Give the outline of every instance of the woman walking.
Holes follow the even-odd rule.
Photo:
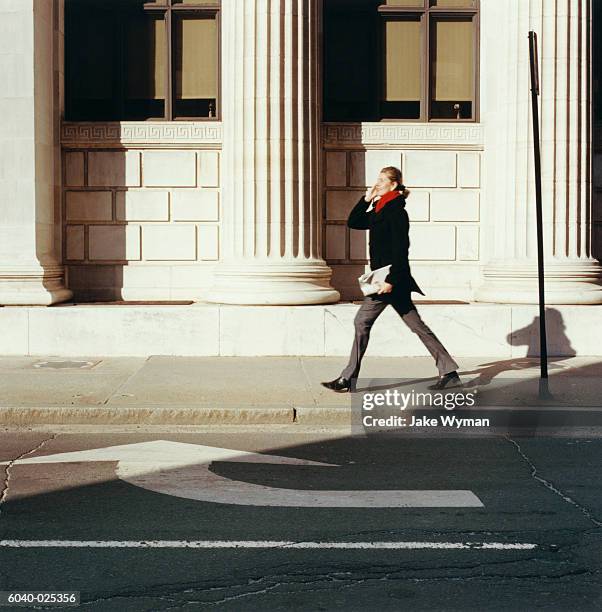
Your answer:
[[[404,206],[409,193],[403,184],[400,170],[394,167],[385,167],[381,171],[374,186],[369,188],[350,213],[347,222],[348,227],[359,230],[369,230],[370,267],[373,271],[391,264],[390,270],[378,293],[366,296],[354,319],[355,337],[348,363],[337,379],[320,383],[327,388],[337,392],[349,392],[352,379],[358,377],[362,358],[367,348],[371,327],[387,305],[391,304],[407,326],[418,336],[435,360],[439,373],[439,379],[432,389],[441,389],[460,386],[461,382],[457,372],[458,365],[432,331],[422,320],[411,300],[411,291],[423,294],[411,275],[408,257],[409,245],[409,219]],[[368,203],[374,207],[368,211]]]

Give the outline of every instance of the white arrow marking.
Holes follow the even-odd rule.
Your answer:
[[[227,461],[269,464],[303,465],[329,467],[339,466],[322,462],[193,444],[158,440],[154,441],[19,459],[12,464],[29,464],[114,461],[118,463],[116,473],[121,480],[150,491],[186,499],[225,504],[288,507],[356,507],[379,508],[414,507],[483,507],[482,501],[470,490],[309,490],[285,489],[235,481],[213,473],[209,468],[212,461]],[[12,462],[1,462],[5,465]]]

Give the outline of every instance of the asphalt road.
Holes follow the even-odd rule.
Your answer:
[[[164,433],[3,432],[0,436],[0,459],[6,472],[0,512],[0,591],[81,591],[80,610],[376,610],[602,610],[602,503],[600,438],[449,438],[365,439],[324,432],[299,434],[278,429],[241,433]],[[370,491],[425,491],[414,508],[411,495],[398,507],[343,507],[364,502]],[[454,507],[428,506],[437,496],[431,491],[472,492],[476,505],[460,494]],[[260,453],[268,458],[219,451],[217,460],[202,446]],[[330,507],[324,502],[335,499],[340,507]]]

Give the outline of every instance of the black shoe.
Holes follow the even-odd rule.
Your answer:
[[[447,388],[455,388],[463,386],[460,378],[457,372],[458,371],[454,371],[441,376],[440,376],[437,382],[433,385],[429,387],[429,389],[436,390],[441,390]]]
[[[321,384],[325,387],[338,393],[342,393],[349,392],[351,383],[350,380],[343,377],[341,377],[329,382],[322,382]]]

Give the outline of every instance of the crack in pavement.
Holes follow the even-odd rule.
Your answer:
[[[538,470],[531,460],[525,455],[520,446],[516,441],[507,436],[504,436],[507,440],[515,446],[519,454],[530,468],[532,478],[538,481],[555,494],[562,498],[566,502],[580,510],[585,517],[598,527],[602,527],[602,521],[596,518],[591,511],[555,487],[551,482],[537,475]]]
[[[517,575],[492,571],[483,571],[489,566],[502,566],[529,561],[542,560],[537,556],[533,556],[528,559],[510,559],[481,562],[459,565],[429,565],[419,568],[409,568],[397,567],[392,571],[391,565],[375,565],[371,563],[368,568],[357,565],[350,567],[347,563],[340,567],[320,566],[298,568],[298,564],[291,563],[262,568],[263,576],[258,577],[251,574],[235,576],[233,582],[214,585],[208,584],[188,583],[168,585],[159,585],[144,591],[126,591],[80,602],[81,607],[123,598],[130,600],[137,597],[144,597],[169,602],[175,605],[164,609],[173,610],[192,605],[201,604],[208,607],[247,597],[261,595],[287,584],[306,587],[316,583],[327,581],[330,589],[335,582],[339,587],[348,588],[370,580],[405,580],[411,582],[495,579],[556,579],[574,576],[593,575],[597,572],[584,569],[578,569],[547,573],[534,572]],[[223,596],[218,600],[208,601],[206,596],[214,592],[216,596],[228,590],[247,589],[257,589]],[[423,576],[419,575],[433,571],[457,571],[460,575],[444,576]],[[178,602],[176,597],[188,594],[195,595],[198,599]],[[571,565],[567,560],[558,565]],[[473,573],[480,569],[480,574]],[[163,593],[155,592],[162,589]]]
[[[187,606],[201,604],[206,607],[215,606],[245,598],[259,596],[284,586],[287,593],[331,591],[334,585],[338,588],[352,588],[367,582],[375,581],[440,582],[492,580],[500,579],[509,580],[555,580],[580,576],[595,575],[596,572],[579,569],[562,573],[544,574],[534,573],[519,575],[514,575],[494,573],[473,575],[439,576],[403,576],[402,570],[378,572],[365,576],[358,576],[356,572],[350,571],[332,570],[316,576],[306,576],[306,580],[295,580],[295,578],[304,578],[303,574],[297,572],[268,576],[258,579],[248,578],[246,583],[235,584],[219,587],[200,588],[200,592],[195,595],[208,594],[212,591],[222,591],[226,589],[235,589],[260,587],[254,590],[227,595],[223,595],[220,599],[212,601],[202,598],[175,603],[174,599],[179,594],[173,591],[170,595],[158,596],[163,600],[171,601],[176,605],[165,609],[172,610],[181,609]],[[197,589],[193,587],[179,593],[195,593]],[[481,564],[467,568],[474,569],[478,568]],[[272,584],[260,585],[271,580]],[[447,567],[440,567],[437,569],[452,569]],[[297,589],[291,589],[286,587],[301,587]],[[319,583],[326,583],[322,587]]]
[[[33,448],[21,454],[8,462],[5,468],[5,476],[3,484],[3,489],[0,495],[0,515],[2,514],[2,510],[1,506],[6,503],[10,486],[11,474],[11,469],[15,462],[39,450],[48,442],[55,439],[59,434],[55,432],[52,436],[43,440]]]
[[[585,570],[578,570],[570,571],[559,574],[534,574],[514,575],[490,573],[490,574],[446,576],[430,576],[426,577],[414,576],[403,576],[399,571],[387,571],[379,575],[370,575],[363,577],[354,577],[352,572],[332,571],[310,580],[292,582],[288,580],[283,580],[281,575],[275,584],[266,586],[262,589],[230,596],[225,596],[220,600],[212,602],[202,602],[206,606],[215,606],[242,598],[264,594],[288,583],[303,587],[315,585],[309,592],[326,591],[331,591],[333,584],[338,588],[343,589],[351,588],[370,581],[388,581],[427,582],[468,581],[504,579],[509,580],[534,580],[538,581],[548,579],[556,580],[569,577],[588,575],[595,575],[596,572]],[[327,582],[321,589],[317,584]],[[475,569],[482,565],[481,564],[468,568]],[[440,567],[436,569],[454,569],[446,567]],[[288,593],[301,591],[287,590]]]
[[[248,592],[240,593],[235,595],[222,597],[222,599],[210,602],[204,601],[202,602],[204,606],[216,606],[243,598],[248,597],[252,597],[260,595],[265,594],[279,587],[284,583],[280,582],[276,582],[275,584],[269,585],[259,590]],[[251,586],[250,584],[246,586]]]
[[[318,407],[318,403],[312,389],[311,380],[306,369],[303,358],[300,356],[297,357],[301,369],[305,378],[305,382],[307,390],[311,396],[313,402],[315,407]]]
[[[124,388],[133,378],[141,372],[143,368],[147,365],[151,358],[150,356],[145,358],[144,362],[133,372],[128,375],[115,389],[111,391],[108,395],[99,405],[106,406],[113,398],[117,397],[118,392]]]

